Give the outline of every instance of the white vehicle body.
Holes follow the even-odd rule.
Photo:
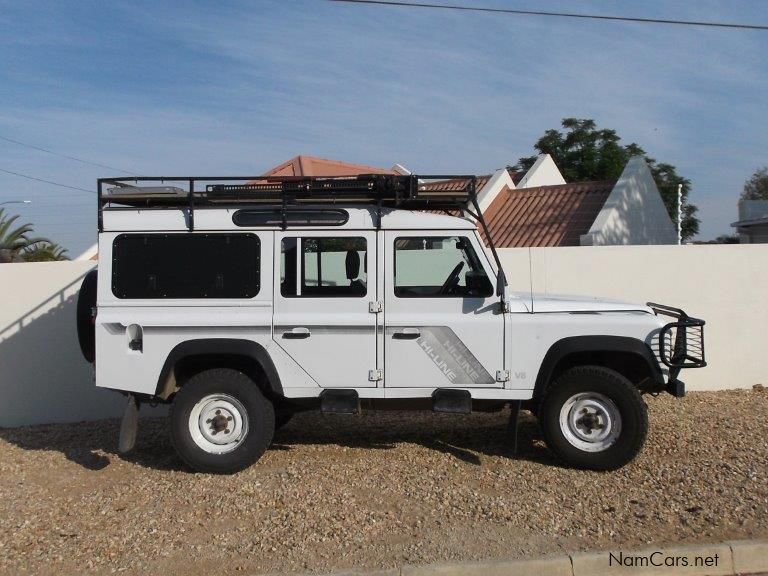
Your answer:
[[[129,395],[120,447],[133,446],[140,402],[171,402],[172,438],[181,457],[196,470],[233,473],[255,461],[268,447],[273,434],[294,412],[319,407],[322,411],[352,413],[364,408],[432,410],[463,413],[511,406],[514,424],[521,406],[538,414],[546,441],[563,460],[584,468],[611,469],[627,463],[642,447],[649,422],[641,393],[684,395],[684,384],[676,378],[682,368],[704,366],[703,322],[667,306],[509,292],[493,243],[487,251],[477,230],[477,221],[490,237],[477,202],[474,177],[438,181],[436,188],[415,176],[366,176],[252,181],[244,185],[215,184],[198,193],[194,183],[215,178],[188,178],[188,192],[171,186],[135,188],[117,179],[99,180],[99,277],[85,278],[78,306],[78,332],[85,357],[95,363],[96,385]],[[425,212],[435,208],[463,210],[476,219]],[[105,182],[116,186],[106,197],[101,188]],[[664,324],[658,314],[672,316],[676,321]]]
[[[217,339],[243,340],[261,345],[274,363],[285,398],[318,397],[324,389],[355,389],[360,398],[429,398],[437,388],[466,389],[473,398],[498,400],[531,399],[546,353],[558,342],[570,337],[611,336],[631,338],[655,349],[663,322],[648,306],[585,298],[507,293],[507,312],[499,313],[499,299],[494,295],[482,298],[397,298],[393,290],[394,242],[401,238],[466,237],[490,279],[498,274],[488,257],[473,222],[457,217],[393,210],[385,212],[380,230],[375,229],[371,209],[351,208],[348,223],[332,229],[295,227],[285,230],[234,226],[231,209],[197,209],[195,232],[187,232],[183,212],[169,210],[153,213],[140,211],[104,212],[104,231],[99,236],[99,276],[96,324],[96,384],[101,387],[153,396],[163,389],[163,369],[173,350],[189,341]],[[256,234],[260,241],[261,280],[258,294],[248,299],[124,299],[112,292],[113,243],[119,235],[163,233],[208,234],[222,231]],[[285,298],[280,293],[281,241],[301,237],[363,238],[367,239],[368,278],[366,295],[337,298],[317,297]],[[142,350],[134,350],[128,345],[138,332],[142,334]],[[285,337],[286,332],[308,330],[307,338]]]

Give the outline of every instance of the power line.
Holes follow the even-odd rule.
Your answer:
[[[44,148],[9,138],[0,135],[0,140],[1,140],[32,149],[50,154],[56,156],[93,166],[118,171],[130,175],[136,175],[138,171],[129,171],[119,168],[86,160],[76,157],[60,153]]]
[[[36,177],[0,168],[0,172],[1,172],[36,181],[49,184],[60,187],[79,191],[91,193],[95,194],[95,191],[82,188],[76,186],[72,186]]]
[[[352,4],[360,4],[437,9],[521,15],[543,16],[614,21],[695,26],[734,29],[768,30],[768,25],[757,25],[737,23],[728,23],[705,21],[697,21],[665,19],[613,16],[561,12],[539,11],[469,6],[388,0],[325,0],[332,2],[340,2]]]

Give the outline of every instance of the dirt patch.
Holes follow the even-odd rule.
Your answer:
[[[275,436],[274,444],[259,463],[238,475],[223,477],[191,473],[183,467],[170,446],[165,419],[142,419],[137,451],[126,460],[116,456],[117,421],[0,430],[0,573],[76,574],[82,571],[200,575],[223,569],[253,573],[276,571],[327,571],[350,568],[384,568],[404,564],[520,557],[579,550],[641,546],[768,536],[768,393],[756,390],[690,394],[682,402],[667,396],[649,399],[651,430],[644,452],[626,468],[609,474],[563,469],[544,447],[534,418],[523,417],[519,454],[512,455],[506,433],[508,412],[454,416],[425,413],[369,413],[356,417],[301,414]]]

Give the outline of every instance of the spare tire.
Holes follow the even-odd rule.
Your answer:
[[[97,294],[97,270],[95,269],[87,273],[83,279],[79,293],[77,305],[77,330],[80,348],[84,357],[89,363],[93,363],[95,359],[95,336],[94,311],[96,306]]]

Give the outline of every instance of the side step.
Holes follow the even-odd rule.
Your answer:
[[[433,407],[434,412],[466,414],[472,413],[472,398],[469,390],[443,389],[437,389],[432,393]]]
[[[341,389],[337,390],[324,390],[320,395],[320,408],[322,413],[356,414],[360,412],[360,400],[357,391],[349,389]]]

